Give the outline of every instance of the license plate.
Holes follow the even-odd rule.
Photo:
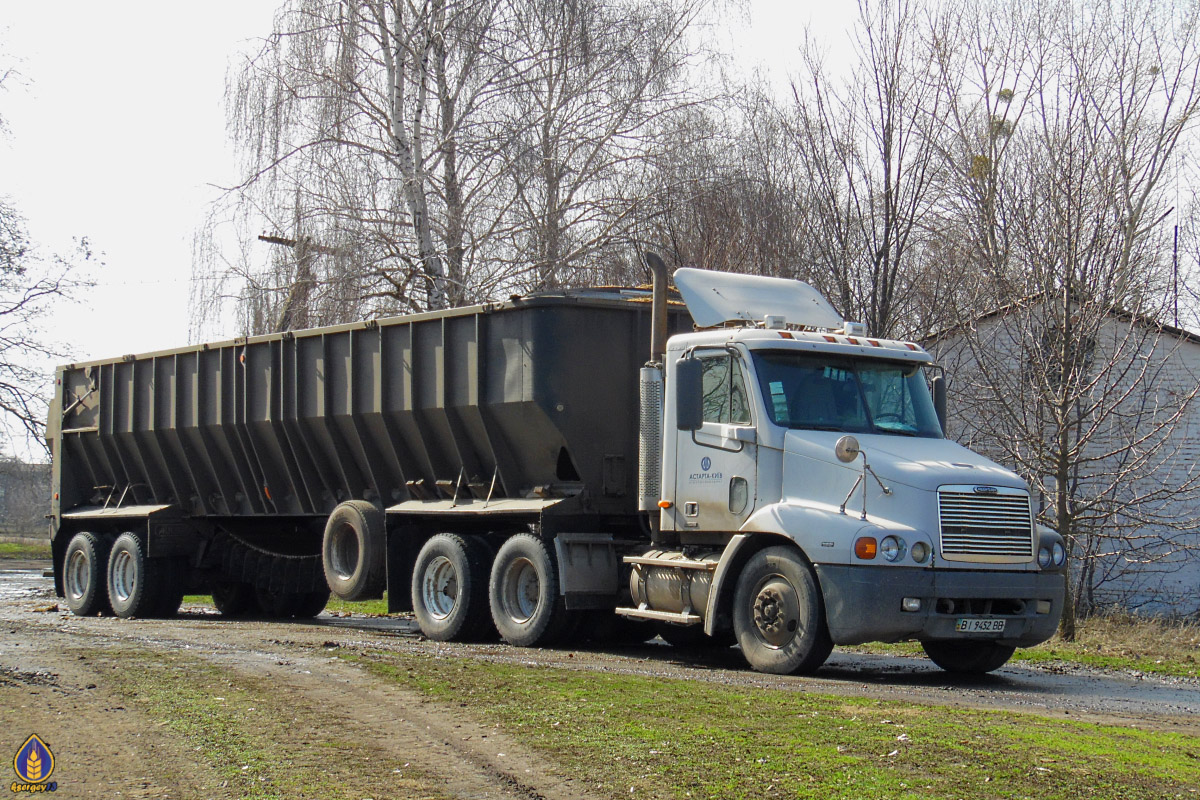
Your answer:
[[[1005,619],[973,619],[959,618],[956,623],[956,631],[963,633],[1002,633],[1005,629],[1006,623]]]

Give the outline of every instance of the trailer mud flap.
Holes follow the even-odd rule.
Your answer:
[[[612,534],[596,533],[565,533],[555,536],[554,543],[558,563],[561,591],[567,609],[613,608],[619,591],[619,571],[620,559],[616,552]]]

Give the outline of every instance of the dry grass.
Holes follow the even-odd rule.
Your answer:
[[[1076,641],[1068,642],[1057,635],[1045,643],[1016,651],[1014,662],[1058,662],[1108,670],[1131,671],[1195,678],[1200,678],[1200,618],[1162,618],[1138,616],[1126,613],[1108,613],[1078,620]],[[886,654],[921,657],[922,647],[914,641],[894,644],[875,643],[839,649],[851,652]]]
[[[1077,652],[1081,655],[1090,655],[1139,661],[1168,662],[1195,665],[1200,661],[1200,620],[1193,618],[1174,619],[1138,616],[1125,613],[1108,613],[1087,618],[1078,625],[1076,641],[1067,643],[1057,636],[1041,647]]]

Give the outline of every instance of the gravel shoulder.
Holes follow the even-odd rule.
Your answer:
[[[1097,671],[1059,665],[1011,666],[983,678],[955,679],[922,659],[835,652],[826,667],[812,678],[768,676],[747,671],[737,650],[686,651],[655,644],[599,650],[523,650],[500,645],[446,645],[423,640],[407,618],[321,617],[311,623],[223,620],[210,609],[192,606],[172,620],[81,619],[59,609],[51,583],[37,568],[0,570],[0,718],[13,752],[29,733],[39,733],[56,753],[56,780],[80,797],[173,797],[298,796],[275,786],[281,777],[267,770],[260,794],[249,793],[233,773],[151,701],[154,693],[134,687],[139,670],[197,684],[207,703],[227,684],[243,705],[230,711],[235,727],[288,754],[298,770],[322,768],[322,759],[355,766],[329,775],[322,796],[368,797],[370,786],[383,786],[375,796],[580,799],[588,792],[542,756],[530,752],[498,730],[469,721],[453,706],[429,702],[415,693],[377,679],[357,665],[332,655],[333,648],[450,657],[608,673],[644,675],[958,708],[993,709],[1192,734],[1200,734],[1200,681]]]

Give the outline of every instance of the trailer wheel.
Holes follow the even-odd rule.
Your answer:
[[[500,547],[493,564],[489,584],[489,601],[493,620],[500,635],[507,643],[525,647],[552,643],[566,626],[568,615],[559,592],[556,567],[550,552],[541,540],[529,534],[515,534]]]
[[[80,532],[73,537],[67,547],[63,562],[63,584],[65,603],[72,613],[78,616],[91,616],[98,613],[107,614],[113,612],[108,600],[105,573],[109,544],[108,540],[91,532]]]
[[[256,607],[255,589],[247,583],[222,581],[214,584],[211,589],[212,596],[215,607],[222,616],[233,618],[245,616],[253,612]]]
[[[332,593],[343,600],[352,601],[382,596],[386,581],[385,562],[385,528],[383,512],[369,502],[356,500],[344,502],[337,506],[329,518],[324,533],[322,547],[322,560],[326,581]]]
[[[963,674],[984,674],[998,669],[1008,662],[1015,651],[1015,647],[1001,645],[993,641],[979,640],[933,640],[921,642],[922,646],[928,656],[937,666],[949,672]]]
[[[443,532],[430,538],[421,549],[417,557],[411,581],[411,597],[416,618],[423,634],[434,641],[459,641],[470,640],[485,634],[492,624],[488,611],[488,581],[492,554],[481,541],[474,537],[464,537]]]
[[[149,559],[141,542],[133,533],[126,532],[117,537],[109,554],[107,572],[107,589],[109,601],[115,615],[122,618],[155,616],[160,610],[162,588],[162,572]]]
[[[823,664],[832,650],[832,642],[827,628],[821,594],[812,570],[793,548],[776,546],[764,549],[750,558],[739,576],[735,590],[733,614],[734,630],[746,661],[757,671],[779,674],[811,673]]]
[[[258,588],[255,594],[257,603],[263,614],[268,617],[286,619],[294,618],[305,619],[316,617],[325,608],[331,593],[326,589],[309,592],[276,592]]]

